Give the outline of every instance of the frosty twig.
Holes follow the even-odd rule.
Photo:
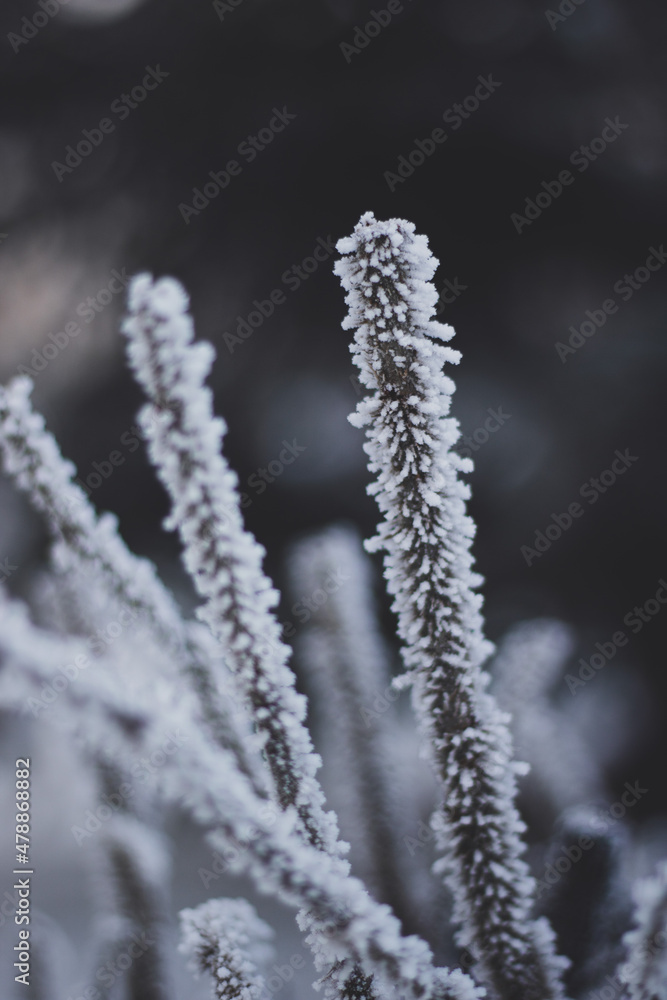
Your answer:
[[[453,337],[453,329],[432,319],[438,295],[430,280],[437,265],[423,236],[415,235],[414,225],[398,219],[380,223],[368,212],[350,237],[340,240],[337,247],[344,256],[334,267],[346,290],[349,312],[342,327],[356,330],[352,350],[362,384],[370,391],[350,419],[355,426],[365,428],[369,468],[376,478],[370,489],[384,518],[369,548],[384,551],[387,586],[394,599],[414,703],[443,785],[443,803],[437,819],[446,875],[455,899],[455,919],[461,926],[458,942],[473,952],[484,978],[504,1000],[545,1000],[563,995],[552,935],[546,923],[529,919],[534,884],[522,859],[521,823],[514,804],[516,773],[506,721],[484,689],[488,677],[479,669],[492,648],[482,635],[480,576],[473,572],[470,545],[475,529],[464,505],[470,491],[459,477],[473,466],[452,450],[459,437],[458,424],[448,416],[454,384],[442,371],[443,364],[457,364],[461,355],[444,344]]]

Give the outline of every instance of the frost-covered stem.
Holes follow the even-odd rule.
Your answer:
[[[99,922],[96,944],[90,964],[91,968],[88,977],[90,985],[81,993],[86,997],[86,992],[97,1000],[118,1000],[125,984],[119,982],[117,977],[109,974],[109,966],[115,967],[119,957],[125,953],[130,944],[137,944],[129,937],[130,929],[126,921],[114,916],[108,916]],[[97,976],[101,971],[102,977]]]
[[[228,662],[264,742],[263,751],[273,778],[277,799],[283,809],[295,806],[310,842],[334,854],[340,853],[334,816],[323,812],[324,798],[315,776],[319,763],[304,724],[305,699],[294,690],[294,675],[287,665],[289,649],[281,640],[281,629],[272,611],[278,596],[260,567],[264,551],[243,527],[236,477],[220,452],[226,425],[213,415],[211,391],[203,384],[213,360],[213,350],[208,343],[193,344],[193,323],[187,311],[188,299],[180,285],[170,278],[153,283],[149,275],[141,275],[132,282],[129,300],[130,313],[123,326],[128,339],[128,354],[134,373],[151,401],[140,413],[140,424],[149,445],[149,454],[173,503],[167,527],[178,529],[184,548],[184,563],[205,603],[198,613],[225,647]]]
[[[318,971],[325,972],[332,964],[350,957],[368,975],[377,975],[417,1000],[475,1000],[480,995],[469,978],[460,972],[434,968],[429,948],[420,938],[401,936],[399,923],[386,906],[375,903],[358,880],[344,874],[339,861],[304,843],[296,825],[294,812],[267,811],[266,802],[258,797],[230,752],[210,744],[197,725],[192,692],[173,684],[156,696],[154,678],[148,678],[147,690],[133,692],[131,700],[109,680],[114,670],[103,672],[85,672],[61,693],[52,710],[70,734],[82,738],[92,754],[113,754],[130,767],[136,754],[150,755],[163,744],[166,734],[180,731],[187,736],[176,760],[171,756],[154,778],[166,800],[187,810],[196,822],[210,829],[209,840],[219,850],[235,846],[237,871],[247,871],[260,892],[273,894],[290,905],[302,908],[300,927],[317,938],[313,946]],[[28,695],[53,679],[60,666],[85,650],[84,643],[35,628],[20,605],[3,599],[0,591],[0,705],[21,710]]]
[[[625,875],[627,843],[621,825],[608,827],[590,806],[578,806],[564,811],[554,830],[549,851],[540,866],[541,874],[537,884],[538,905],[549,920],[556,934],[560,951],[570,959],[572,964],[565,974],[565,984],[570,996],[585,997],[591,989],[603,986],[625,952],[621,940],[631,915]],[[569,871],[562,871],[567,864]]]
[[[184,550],[184,563],[204,603],[197,613],[226,648],[228,663],[263,743],[263,752],[273,779],[276,798],[283,811],[295,807],[306,842],[338,859],[343,854],[334,813],[324,811],[324,796],[315,774],[320,764],[304,721],[306,711],[305,698],[294,690],[295,677],[288,665],[289,648],[281,641],[281,629],[272,610],[279,596],[261,569],[264,550],[244,528],[236,479],[220,450],[227,425],[213,415],[212,394],[204,384],[214,356],[210,343],[193,343],[194,330],[184,289],[171,278],[153,282],[149,275],[141,275],[131,284],[128,316],[122,328],[128,337],[128,356],[135,375],[151,400],[138,417],[149,447],[149,454],[173,503],[167,527],[178,529]],[[345,978],[346,969],[337,966],[332,975],[336,985]],[[364,995],[371,1000],[375,994],[369,989]]]
[[[349,821],[356,835],[350,838],[359,853],[359,874],[381,901],[388,903],[400,918],[415,917],[411,897],[404,875],[406,865],[398,852],[398,835],[402,825],[393,788],[392,751],[380,717],[371,708],[390,687],[391,680],[387,664],[389,655],[379,632],[372,597],[371,566],[357,533],[350,528],[332,527],[300,542],[292,552],[290,563],[293,593],[326,594],[326,599],[300,635],[299,646],[307,675],[319,697],[315,702],[328,752],[322,755],[335,766],[336,784],[348,807]]]
[[[65,984],[61,971],[64,933],[51,918],[39,910],[31,914],[29,945],[30,949],[29,1000],[62,1000],[65,993]],[[16,992],[12,992],[12,1000],[16,997]]]
[[[655,875],[637,882],[634,889],[635,905],[635,927],[624,935],[623,941],[628,950],[627,959],[619,968],[619,978],[625,983],[631,1000],[667,1000],[667,862],[661,862]]]
[[[493,662],[493,686],[497,699],[508,711],[517,710],[521,711],[527,703],[547,698],[551,689],[562,676],[563,668],[574,649],[574,635],[571,628],[558,620],[545,618],[521,622],[512,628],[503,638]]]
[[[45,516],[48,527],[54,539],[59,540],[83,563],[92,563],[114,594],[134,609],[148,613],[159,637],[167,648],[174,650],[184,643],[184,625],[173,599],[157,578],[154,566],[147,560],[137,558],[129,552],[118,534],[116,517],[108,513],[98,517],[84,492],[73,480],[76,470],[73,464],[63,458],[52,435],[46,431],[43,417],[32,409],[30,398],[33,386],[31,379],[22,376],[13,379],[6,387],[0,387],[0,447],[6,472],[11,475],[17,487],[25,493],[36,510]],[[66,551],[59,545],[58,556],[67,559]]]
[[[549,799],[554,814],[558,815],[564,808],[595,798],[603,793],[604,787],[599,763],[567,713],[554,707],[550,698],[550,690],[561,679],[564,667],[574,648],[574,636],[572,630],[558,620],[538,619],[518,624],[503,638],[491,669],[493,680],[491,689],[501,709],[509,713],[516,751],[529,763],[531,770],[526,783],[529,793],[534,790],[542,808]]]
[[[134,817],[118,814],[110,821],[103,834],[107,851],[110,876],[116,901],[116,909],[134,933],[134,948],[127,951],[133,960],[126,973],[128,1000],[170,1000],[172,993],[166,973],[167,946],[165,939],[166,922],[165,889],[169,868],[169,860],[162,836]]]
[[[201,711],[213,737],[217,742],[234,750],[242,770],[253,778],[258,794],[264,794],[262,781],[248,754],[238,730],[239,723],[221,700],[221,693],[230,686],[226,674],[207,653],[206,636],[202,637],[202,626],[184,621],[171,595],[159,579],[152,563],[136,556],[128,550],[119,533],[117,519],[109,513],[98,516],[83,491],[74,481],[76,470],[72,463],[64,459],[54,438],[46,429],[43,417],[32,409],[30,397],[34,383],[26,377],[17,377],[0,390],[0,450],[5,470],[43,516],[55,541],[54,560],[66,580],[66,586],[76,605],[77,583],[82,574],[88,577],[81,591],[102,581],[114,598],[147,618],[157,641],[176,658],[181,668],[189,674],[200,701]]]
[[[473,571],[470,549],[474,528],[464,506],[470,490],[458,477],[472,466],[452,450],[459,436],[458,425],[448,414],[454,385],[442,372],[443,363],[458,363],[461,355],[440,343],[453,337],[453,329],[432,320],[437,294],[431,280],[436,267],[425,237],[415,235],[413,224],[400,220],[377,222],[370,212],[361,218],[352,236],[339,241],[338,250],[347,256],[336,264],[350,309],[343,328],[356,330],[352,351],[362,384],[370,391],[350,420],[366,430],[369,469],[377,478],[370,488],[384,518],[369,550],[384,550],[387,584],[394,601],[414,703],[443,784],[443,805],[438,817],[440,847],[446,851],[446,871],[455,902],[455,920],[462,926],[458,942],[473,951],[483,977],[503,1000],[545,1000],[563,995],[551,932],[544,924],[530,921],[533,882],[521,857],[523,827],[514,804],[516,767],[512,762],[506,719],[484,689],[489,676],[479,669],[492,648],[482,635],[481,598],[475,591],[482,579]]]
[[[32,625],[25,606],[9,599],[0,587],[0,703],[27,715],[30,710],[35,718],[47,711],[51,717],[58,720],[70,734],[90,742],[94,734],[100,737],[91,744],[107,758],[113,748],[120,754],[131,753],[136,746],[147,723],[147,714],[126,691],[120,690],[110,677],[118,661],[113,652],[97,662],[102,669],[80,673],[75,683],[64,685],[62,666],[89,659],[86,645],[79,639],[65,638]],[[52,682],[56,677],[64,690],[47,709],[41,696],[46,686],[55,691]]]
[[[194,909],[187,909],[180,912],[182,942],[178,950],[189,956],[192,970],[198,975],[208,973],[213,981],[213,994],[216,1000],[259,1000],[265,985],[257,967],[270,957],[271,949],[267,946],[273,935],[270,927],[258,917],[253,907],[244,899],[213,899]]]
[[[89,975],[89,992],[98,1000],[112,1000],[125,990],[126,979],[128,1000],[143,1000],[143,988],[139,991],[132,988],[138,977],[146,980],[146,995],[149,1000],[169,1000],[171,994],[164,979],[161,964],[164,958],[161,936],[164,907],[160,907],[154,921],[145,919],[144,888],[150,881],[150,873],[162,867],[162,882],[166,873],[166,852],[162,838],[149,831],[139,821],[127,800],[121,800],[119,806],[117,797],[114,807],[121,812],[112,818],[109,827],[105,826],[96,846],[94,876],[98,903],[97,934],[93,952],[94,962]],[[118,790],[128,775],[118,764],[97,753],[95,763],[101,796],[118,795]],[[147,853],[149,862],[147,868],[141,868]],[[152,935],[158,930],[158,940]],[[139,831],[138,837],[133,835],[135,830]],[[144,848],[148,841],[149,851]],[[154,974],[148,972],[153,966]]]

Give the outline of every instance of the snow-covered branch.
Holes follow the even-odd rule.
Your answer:
[[[350,870],[342,855],[347,846],[338,840],[336,815],[324,810],[325,799],[315,773],[320,765],[305,724],[306,699],[295,691],[293,674],[288,665],[289,648],[281,641],[281,629],[272,610],[279,597],[261,568],[264,551],[243,526],[236,476],[229,468],[221,450],[226,424],[213,415],[212,394],[204,384],[214,357],[208,343],[193,344],[194,332],[186,294],[174,279],[155,281],[145,274],[133,280],[129,302],[130,314],[122,327],[128,338],[128,357],[137,378],[151,400],[138,417],[149,446],[149,454],[173,503],[167,526],[178,529],[184,548],[184,563],[205,603],[197,612],[226,649],[228,663],[258,733],[263,737],[263,752],[273,778],[276,798],[282,810],[296,809],[304,841],[330,855],[342,876]],[[339,960],[328,972],[328,986],[345,994],[347,977],[352,974],[359,996],[371,1000],[376,996],[369,979]],[[308,911],[299,915],[300,925],[310,931],[309,941],[320,969],[328,948],[320,939],[322,932]]]
[[[36,627],[30,621],[26,607],[16,601],[11,601],[0,588],[0,705],[37,718],[45,713],[78,740],[88,741],[94,731],[102,757],[131,752],[149,721],[145,709],[119,681],[115,673],[122,663],[113,650],[98,662],[91,660],[87,646],[79,639],[64,638]]]
[[[133,753],[158,751],[170,733],[185,733],[177,765],[171,758],[156,776],[168,800],[186,808],[196,820],[210,828],[212,842],[220,846],[249,842],[238,863],[256,879],[259,889],[272,892],[301,909],[300,926],[308,933],[318,971],[343,988],[365,982],[372,975],[415,996],[439,996],[463,1000],[476,994],[468,977],[434,968],[429,948],[417,938],[402,938],[397,918],[371,900],[361,883],[347,877],[347,863],[339,856],[329,856],[303,843],[304,823],[293,805],[277,815],[226,746],[215,746],[198,723],[201,713],[182,674],[162,655],[168,648],[179,666],[182,628],[178,617],[169,621],[170,610],[159,607],[164,598],[152,568],[141,570],[121,543],[112,518],[97,518],[71,482],[73,469],[62,460],[41,419],[28,407],[29,384],[20,380],[0,395],[0,421],[7,467],[64,540],[64,559],[74,552],[73,567],[90,562],[109,583],[109,590],[144,611],[157,633],[164,631],[164,642],[142,652],[143,670],[138,674],[127,657],[101,657],[99,670],[79,670],[74,684],[60,678],[59,664],[86,654],[86,643],[37,630],[13,604],[2,608],[7,625],[1,643],[0,699],[20,711],[29,697],[49,686],[58,693],[51,713],[96,756],[112,755],[131,766]],[[306,778],[317,764],[299,717],[304,703],[294,691],[291,673],[284,667],[286,698],[281,722],[297,750],[306,749],[295,772]],[[241,593],[251,602],[242,609],[245,616],[264,610],[274,595],[262,576],[257,588],[246,589],[248,561],[240,559]],[[303,781],[303,808],[321,809],[319,788]],[[335,833],[335,823],[323,813],[319,831],[322,842]],[[276,652],[269,628],[257,653]],[[243,658],[243,641],[239,640],[236,657]],[[168,642],[171,628],[177,642]]]
[[[153,565],[147,560],[138,558],[129,552],[120,537],[116,517],[108,512],[98,517],[82,489],[73,481],[76,471],[74,465],[63,458],[53,437],[46,429],[43,417],[32,409],[30,398],[33,384],[29,378],[21,376],[13,379],[6,387],[0,387],[0,449],[5,470],[28,497],[35,509],[44,515],[53,537],[61,543],[56,548],[57,564],[64,569],[75,565],[73,555],[82,562],[93,564],[97,573],[106,580],[110,590],[137,610],[148,614],[160,638],[167,648],[173,650],[184,642],[183,622],[174,600],[158,579]]]
[[[572,630],[558,620],[538,619],[517,624],[503,639],[492,667],[492,691],[502,709],[510,714],[515,747],[532,768],[526,783],[538,803],[552,805],[552,815],[557,815],[566,807],[589,801],[602,794],[604,785],[599,764],[568,713],[554,706],[550,697],[551,690],[561,678],[566,663],[574,648],[574,636]]]
[[[635,886],[634,894],[636,907],[634,928],[623,937],[628,950],[627,960],[619,969],[620,978],[627,986],[631,1000],[667,1000],[667,862],[661,862],[654,875],[638,881]]]
[[[264,985],[259,969],[272,955],[270,944],[273,934],[271,928],[258,917],[253,907],[245,899],[213,899],[194,909],[183,910],[180,914],[182,939],[179,949],[189,957],[192,970],[198,975],[208,973],[213,981],[214,997],[218,1000],[259,1000]]]
[[[626,876],[627,846],[626,831],[620,826],[608,825],[591,805],[581,805],[565,810],[554,828],[550,847],[540,867],[538,882],[538,905],[549,920],[556,934],[560,951],[572,961],[564,976],[569,997],[582,997],[605,984],[623,956],[622,936],[630,920],[631,908]]]
[[[74,481],[76,468],[62,457],[56,441],[45,427],[44,418],[31,407],[32,381],[20,376],[0,389],[0,448],[5,470],[27,495],[35,509],[44,515],[55,542],[52,554],[62,595],[67,594],[71,613],[89,628],[95,603],[102,606],[111,599],[148,621],[155,641],[170,655],[162,661],[166,670],[174,663],[188,674],[199,697],[201,713],[215,741],[234,750],[242,770],[252,778],[259,795],[263,793],[263,779],[254,763],[245,738],[243,714],[237,705],[230,705],[230,684],[222,653],[209,639],[205,628],[197,623],[184,621],[169,591],[162,585],[152,563],[129,552],[119,533],[117,519],[110,512],[98,516],[83,491]]]
[[[316,777],[319,762],[304,724],[305,700],[294,688],[294,675],[287,665],[289,649],[281,640],[281,629],[272,611],[279,597],[260,567],[265,552],[243,526],[236,478],[220,451],[226,427],[222,419],[213,417],[212,392],[203,384],[214,358],[210,343],[193,343],[193,327],[184,290],[174,279],[154,281],[146,274],[134,279],[129,296],[130,313],[122,328],[128,338],[128,355],[135,375],[152,401],[140,412],[140,424],[149,446],[149,454],[173,503],[167,526],[178,530],[183,544],[185,565],[204,603],[198,613],[223,645],[229,665],[258,730],[264,738],[263,751],[272,775],[277,799],[283,809],[295,806],[309,842],[333,855],[341,855],[334,815],[324,812],[324,798]]]
[[[173,995],[167,970],[167,954],[165,904],[167,896],[166,889],[170,867],[170,860],[164,837],[134,816],[119,814],[111,818],[101,835],[107,856],[108,877],[113,899],[112,908],[127,927],[126,936],[135,941],[134,949],[129,951],[132,963],[126,971],[128,1000],[172,1000]]]
[[[384,518],[369,550],[384,550],[387,585],[394,599],[414,703],[443,783],[443,804],[438,820],[440,846],[446,853],[444,869],[455,900],[455,919],[461,926],[459,942],[473,952],[483,978],[503,1000],[545,1000],[563,995],[559,978],[562,961],[556,958],[550,928],[530,918],[534,885],[523,860],[522,825],[514,804],[517,766],[513,763],[506,717],[485,690],[488,677],[480,668],[492,649],[482,634],[481,598],[476,590],[482,579],[473,571],[470,547],[475,528],[464,506],[470,490],[459,477],[473,466],[452,450],[459,437],[458,423],[448,416],[454,384],[442,371],[443,364],[459,363],[460,354],[445,345],[455,331],[433,319],[438,294],[430,280],[437,266],[424,237],[415,234],[414,225],[401,220],[378,222],[370,212],[362,217],[352,236],[339,241],[338,250],[346,256],[334,267],[345,288],[349,312],[342,327],[356,330],[352,354],[369,395],[360,402],[350,422],[365,429],[369,469],[377,478],[370,488]]]
[[[278,810],[259,797],[231,752],[211,743],[197,724],[198,710],[193,693],[183,684],[161,682],[159,664],[146,663],[141,679],[133,676],[133,686],[122,680],[122,661],[107,670],[83,671],[74,684],[63,684],[51,711],[70,734],[84,741],[93,756],[111,756],[130,768],[138,754],[151,755],[176,733],[179,741],[179,755],[168,757],[153,779],[166,800],[187,811],[198,824],[208,828],[211,845],[222,850],[242,843],[232,867],[251,875],[259,892],[273,894],[291,906],[300,907],[299,926],[308,933],[318,971],[323,975],[342,961],[355,963],[363,971],[419,1000],[475,1000],[480,995],[469,978],[460,972],[434,968],[429,947],[416,936],[402,937],[399,921],[386,906],[375,903],[358,880],[345,874],[345,863],[305,843],[295,809]],[[79,640],[63,638],[32,626],[22,606],[5,600],[0,602],[0,705],[21,711],[28,696],[58,676],[60,666],[86,649]]]
[[[373,712],[373,706],[390,690],[389,653],[379,632],[372,597],[371,566],[358,534],[349,527],[333,527],[301,541],[293,550],[290,562],[293,593],[325,594],[324,600],[299,637],[298,644],[305,672],[316,694],[315,708],[321,718],[323,756],[337,778],[332,782],[343,801],[359,872],[365,883],[404,920],[407,915],[414,920],[413,901],[406,880],[406,860],[397,853],[404,825],[396,803],[396,768],[385,717]]]

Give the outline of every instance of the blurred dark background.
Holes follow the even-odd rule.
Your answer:
[[[349,233],[363,211],[412,219],[439,259],[436,287],[455,286],[438,318],[455,326],[461,352],[454,411],[466,436],[480,430],[493,408],[510,416],[476,451],[471,510],[479,526],[475,554],[484,577],[489,635],[495,639],[522,617],[556,616],[576,626],[584,659],[621,628],[631,639],[592,683],[613,686],[633,718],[636,736],[618,767],[617,784],[640,777],[650,789],[635,817],[664,812],[662,709],[667,612],[661,610],[633,636],[622,619],[654,596],[667,569],[664,545],[665,267],[625,298],[613,284],[634,272],[667,237],[665,37],[667,9],[658,2],[527,3],[520,0],[409,0],[358,52],[349,52],[375,10],[386,21],[384,0],[236,0],[236,4],[195,0],[70,0],[36,28],[24,23],[43,7],[4,0],[0,62],[5,94],[0,131],[0,376],[37,366],[35,399],[84,480],[117,449],[125,461],[91,490],[94,503],[118,513],[125,538],[136,551],[153,557],[184,601],[194,603],[179,569],[177,543],[159,527],[167,503],[130,431],[141,399],[126,370],[118,327],[125,295],[106,292],[114,272],[172,274],[188,288],[199,335],[215,343],[218,357],[213,378],[217,410],[228,420],[227,453],[247,495],[246,522],[268,549],[267,567],[282,587],[286,547],[302,533],[340,518],[355,522],[367,538],[378,517],[367,495],[362,436],[345,419],[359,399],[342,322],[346,306],[329,257],[303,279],[284,278],[321,244]],[[39,523],[4,481],[0,555],[18,567],[13,581],[20,591],[43,556],[45,537]],[[529,566],[520,549],[577,499],[585,513]],[[568,167],[575,181],[519,233],[511,218]],[[448,138],[392,192],[385,176],[438,127]],[[619,309],[563,361],[555,348],[610,297]],[[638,458],[592,506],[578,491],[610,466],[617,448]],[[186,224],[182,208],[233,158],[242,171]],[[569,156],[601,135],[607,118],[628,126],[581,173]],[[250,163],[238,145],[268,126],[277,109],[295,116]],[[456,128],[442,114],[463,102],[489,74],[501,85]],[[285,297],[247,339],[233,343],[238,324],[277,288]],[[106,117],[115,127],[72,169],[53,168]],[[141,84],[149,66],[168,75],[136,107],[114,104]],[[261,490],[259,470],[277,461],[286,441],[305,449]],[[88,297],[100,308],[89,322]],[[295,619],[287,599],[280,617]],[[73,321],[80,332],[62,335]]]

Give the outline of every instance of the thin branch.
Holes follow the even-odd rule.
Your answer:
[[[89,621],[91,605],[103,585],[115,600],[149,622],[154,638],[189,676],[199,696],[202,716],[213,737],[221,745],[233,748],[242,770],[252,779],[259,795],[266,795],[262,777],[245,747],[242,714],[237,705],[230,708],[223,696],[229,691],[229,679],[221,653],[211,645],[202,626],[184,621],[170,593],[161,583],[151,562],[137,557],[128,550],[119,533],[117,519],[109,513],[98,516],[84,493],[74,481],[75,467],[63,458],[54,437],[46,431],[43,417],[32,409],[30,398],[33,386],[29,378],[19,377],[0,389],[0,448],[5,468],[39,513],[44,514],[54,540],[53,560],[76,609],[77,601],[84,606],[77,611],[82,621]]]
[[[389,904],[400,919],[417,920],[416,905],[410,890],[401,836],[408,831],[397,803],[395,759],[386,715],[374,715],[372,706],[390,689],[389,654],[380,634],[372,598],[371,567],[356,531],[336,526],[300,541],[290,555],[293,596],[303,593],[322,595],[316,611],[301,632],[297,645],[308,679],[319,696],[314,703],[321,720],[324,759],[332,769],[331,787],[335,787],[346,808],[348,823],[355,834],[351,846],[357,857],[359,874],[380,900]]]
[[[399,923],[386,906],[374,903],[358,880],[346,875],[340,861],[304,843],[294,810],[271,810],[256,793],[231,752],[211,744],[197,723],[198,712],[192,691],[175,683],[159,685],[159,664],[152,669],[147,662],[143,686],[126,696],[117,670],[83,672],[76,682],[64,687],[51,709],[69,733],[82,739],[95,755],[109,754],[130,768],[137,754],[150,755],[160,749],[169,735],[177,734],[181,744],[177,756],[168,757],[153,779],[166,800],[186,810],[196,822],[210,829],[209,842],[223,851],[235,846],[236,858],[232,868],[249,873],[260,892],[271,893],[291,906],[300,907],[299,925],[307,934],[320,970],[348,958],[368,975],[391,984],[418,1000],[477,1000],[481,993],[464,973],[434,968],[429,947],[416,936],[402,937]],[[80,641],[63,638],[32,626],[22,606],[4,599],[0,601],[0,705],[20,710],[31,692],[54,680],[61,665],[85,649]]]
[[[623,940],[628,950],[627,960],[619,967],[619,978],[626,984],[631,1000],[667,1000],[667,862],[661,862],[653,876],[638,881],[634,888],[635,906],[635,927],[625,935]]]
[[[550,927],[529,917],[535,885],[522,858],[521,822],[514,804],[517,766],[513,763],[506,720],[484,688],[489,678],[479,669],[492,648],[482,635],[481,598],[475,591],[482,579],[473,571],[470,547],[475,528],[464,507],[470,491],[460,478],[472,465],[452,450],[459,437],[458,424],[448,416],[454,384],[442,371],[443,363],[458,363],[460,354],[445,345],[455,331],[432,320],[438,295],[430,280],[437,266],[424,237],[415,235],[414,226],[402,220],[379,222],[367,212],[351,236],[337,243],[345,258],[336,264],[350,309],[342,327],[356,330],[352,353],[369,396],[360,402],[350,422],[365,429],[369,469],[377,478],[370,488],[384,518],[368,549],[385,551],[385,573],[404,646],[404,659],[416,709],[442,783],[443,804],[436,818],[446,877],[454,897],[460,944],[473,952],[483,978],[503,1000],[554,1000],[563,994],[559,976],[564,961],[556,959]]]
[[[316,773],[320,765],[305,724],[306,699],[295,691],[295,677],[288,665],[289,649],[281,640],[281,629],[272,610],[279,596],[262,570],[263,549],[243,527],[236,475],[230,470],[221,450],[226,424],[213,415],[212,394],[204,384],[214,358],[210,343],[193,343],[194,331],[185,290],[171,278],[155,282],[146,274],[135,279],[130,290],[129,315],[122,327],[128,338],[128,355],[133,371],[152,402],[141,411],[139,419],[156,470],[173,504],[166,526],[178,530],[183,547],[184,564],[204,602],[198,613],[227,651],[227,661],[258,733],[263,737],[263,753],[272,776],[276,798],[282,810],[296,809],[305,842],[335,858],[342,872],[350,869],[341,857],[348,846],[339,841],[336,815],[324,810],[325,800]],[[346,963],[337,963],[331,978],[336,985],[342,984],[349,973]],[[316,957],[326,952],[311,935]],[[375,994],[369,979],[366,1000],[374,1000]],[[357,971],[354,982],[360,984],[366,980]]]
[[[180,911],[182,941],[179,950],[189,956],[191,967],[196,974],[208,973],[213,981],[213,994],[216,1000],[258,1000],[264,989],[264,982],[258,968],[273,954],[269,944],[273,935],[271,928],[258,917],[253,907],[245,899],[214,899],[196,908]]]

